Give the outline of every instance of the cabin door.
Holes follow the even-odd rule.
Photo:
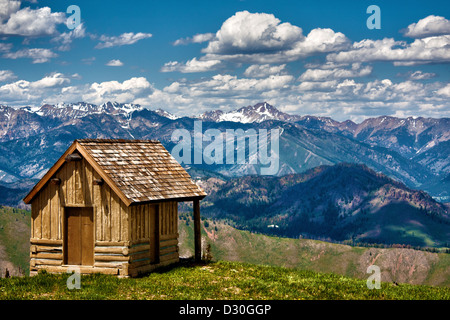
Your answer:
[[[150,237],[150,261],[154,264],[159,263],[159,255],[160,251],[159,240],[159,207],[158,205],[154,205],[149,207],[150,227],[149,233]]]
[[[66,217],[65,250],[65,263],[71,265],[94,265],[94,235],[93,212],[93,208],[88,208],[82,207],[78,208],[70,207],[65,208]]]

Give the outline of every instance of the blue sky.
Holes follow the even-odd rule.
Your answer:
[[[140,104],[151,109],[161,108],[179,115],[197,114],[214,109],[229,110],[266,101],[283,111],[294,114],[330,116],[338,120],[359,120],[378,115],[441,117],[450,117],[450,4],[446,1],[273,1],[111,1],[20,1],[0,0],[0,104],[15,106],[38,106],[45,103],[71,103],[82,101],[97,104],[109,101]],[[365,23],[371,14],[365,12],[372,3],[380,7],[381,29],[369,29]],[[65,23],[70,14],[65,12],[71,4],[80,7],[81,24],[73,31]]]

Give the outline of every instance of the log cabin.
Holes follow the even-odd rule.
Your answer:
[[[184,201],[193,201],[195,260],[201,260],[200,215],[200,200],[206,196],[205,192],[193,182],[186,171],[158,141],[147,140],[99,139],[80,139],[75,141],[24,198],[24,202],[31,205],[30,275],[35,275],[41,269],[56,273],[63,273],[75,267],[83,274],[92,273],[112,274],[121,277],[134,277],[159,267],[179,262],[178,245],[178,203]]]

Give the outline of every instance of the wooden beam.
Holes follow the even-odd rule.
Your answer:
[[[61,179],[57,178],[52,178],[50,181],[51,184],[56,185],[60,185],[61,181]]]
[[[103,185],[104,181],[104,180],[100,178],[101,179],[94,179],[93,182],[94,185]]]
[[[195,256],[195,261],[200,262],[201,260],[201,231],[200,210],[200,201],[198,200],[194,200],[193,203],[194,226],[194,236]]]
[[[82,158],[80,154],[76,153],[74,153],[67,155],[65,158],[65,159],[67,162],[74,161],[80,161]]]

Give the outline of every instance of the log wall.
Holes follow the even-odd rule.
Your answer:
[[[126,206],[124,202],[116,195],[106,183],[100,185],[94,184],[94,180],[102,179],[86,160],[66,162],[55,174],[53,178],[60,178],[60,184],[49,182],[42,188],[32,201],[30,252],[30,274],[35,274],[38,269],[44,268],[51,272],[66,272],[67,267],[64,266],[64,243],[65,207],[92,207],[94,218],[94,266],[81,266],[81,270],[86,273],[99,272],[127,276],[149,271],[158,266],[178,261],[178,203],[174,201],[155,204],[146,204]],[[152,243],[152,233],[155,229],[154,216],[158,217],[158,230],[157,234],[158,244]],[[156,258],[151,253],[154,248],[159,249]]]

